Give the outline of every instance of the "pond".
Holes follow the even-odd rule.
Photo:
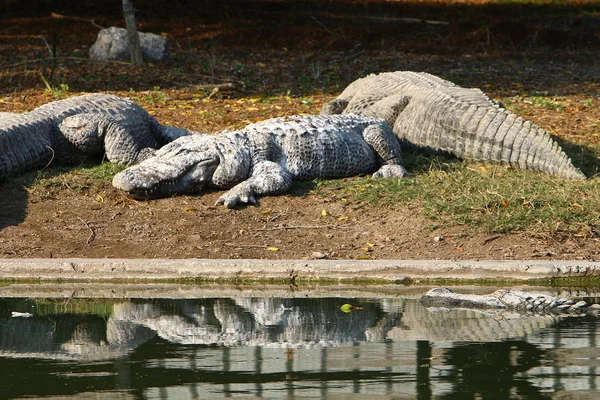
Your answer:
[[[264,297],[241,292],[237,295],[190,298],[133,298],[121,299],[0,297],[0,398],[75,397],[130,399],[197,399],[245,398],[348,399],[435,399],[596,398],[600,381],[599,321],[591,316],[525,315],[468,310],[426,309],[419,303],[417,295],[381,294],[373,296],[335,294],[314,296],[298,293],[279,297],[263,292]]]

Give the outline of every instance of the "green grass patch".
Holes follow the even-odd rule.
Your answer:
[[[467,235],[482,232],[495,233],[504,233],[520,231],[541,232],[545,234],[579,235],[587,237],[596,236],[600,233],[600,185],[597,179],[576,181],[554,178],[545,174],[507,168],[500,166],[451,161],[433,158],[429,168],[420,161],[411,163],[417,169],[413,175],[403,179],[376,180],[366,177],[332,181],[318,181],[317,193],[324,196],[336,198],[351,207],[366,204],[376,207],[400,208],[408,205],[420,211],[421,215],[430,220],[432,228],[463,226]],[[408,171],[415,171],[408,162]]]

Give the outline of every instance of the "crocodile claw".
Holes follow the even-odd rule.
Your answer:
[[[401,178],[408,175],[408,173],[404,167],[400,165],[392,164],[394,165],[384,165],[377,171],[371,176],[374,178]]]
[[[228,208],[233,208],[239,204],[250,204],[255,205],[256,201],[255,197],[251,195],[245,195],[233,194],[229,191],[220,197],[214,205],[224,205]]]

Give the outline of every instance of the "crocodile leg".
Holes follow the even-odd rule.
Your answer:
[[[339,99],[335,99],[323,105],[321,112],[321,115],[331,115],[342,114],[347,107],[349,103],[347,100]]]
[[[399,143],[390,126],[386,123],[370,125],[363,130],[363,138],[375,151],[379,157],[383,160],[383,164],[379,170],[373,174],[373,178],[383,178],[402,177],[408,174],[403,166],[403,162],[401,156],[401,148]]]
[[[80,151],[93,154],[105,152],[108,160],[112,162],[127,165],[137,163],[153,155],[158,147],[158,142],[147,133],[147,127],[133,124],[127,125],[127,121],[119,121],[97,113],[80,113],[65,118],[59,126],[61,133]]]
[[[260,196],[270,194],[276,194],[284,192],[291,186],[292,180],[292,175],[283,166],[271,161],[260,161],[254,166],[251,176],[246,180],[236,185],[217,200],[216,205],[225,205],[230,209],[241,203],[252,204],[256,204],[256,200],[255,196]]]
[[[377,101],[369,108],[364,110],[356,109],[352,106],[348,107],[344,113],[351,113],[356,112],[363,116],[382,119],[384,120],[393,127],[398,117],[410,103],[412,97],[398,94],[385,97]]]

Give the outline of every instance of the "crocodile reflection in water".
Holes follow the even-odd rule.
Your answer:
[[[314,299],[306,298],[240,298],[230,298],[183,300],[130,301],[114,304],[108,319],[91,315],[59,314],[28,318],[0,318],[0,356],[66,359],[106,359],[120,357],[156,336],[173,343],[230,346],[243,345],[281,347],[339,346],[367,341],[372,342],[417,340],[444,341],[467,340],[492,341],[515,337],[549,326],[558,321],[558,317],[549,315],[528,317],[488,315],[479,311],[461,310],[434,314],[415,301],[400,299],[385,299],[377,301],[360,301],[355,299],[329,298]],[[360,302],[362,309],[349,313],[340,312],[341,304]]]
[[[342,313],[339,306],[349,299],[291,299],[263,298],[241,299],[221,298],[216,299],[182,300],[163,300],[148,302],[128,301],[114,304],[109,319],[91,315],[59,314],[22,318],[0,317],[0,356],[72,359],[106,359],[124,356],[130,351],[156,336],[174,343],[234,346],[241,345],[297,347],[324,346],[334,346],[372,340],[378,340],[387,336],[387,331],[399,325],[401,315],[400,311],[384,312],[380,303],[373,301],[365,302],[360,312]]]

